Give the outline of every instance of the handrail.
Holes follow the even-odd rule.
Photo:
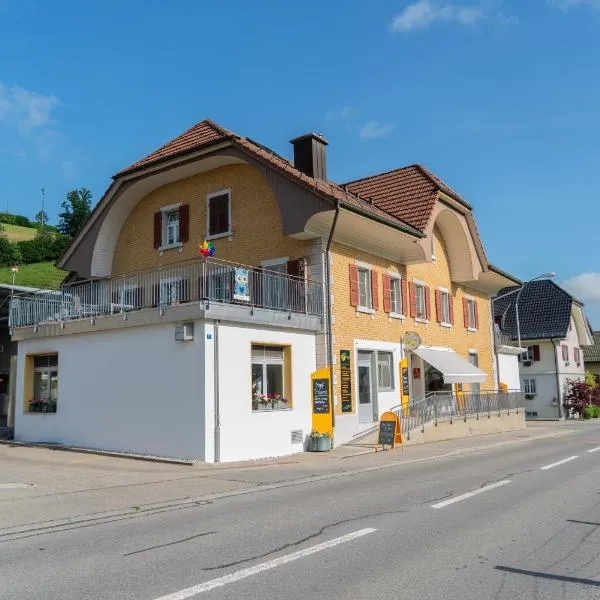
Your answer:
[[[11,300],[9,315],[9,327],[13,328],[105,316],[151,308],[162,310],[168,306],[193,302],[221,303],[323,317],[322,283],[271,271],[265,271],[210,258],[192,263],[139,272],[128,276],[91,280],[64,285],[60,291],[38,291],[15,295]],[[241,286],[236,283],[237,275],[244,279]]]
[[[462,392],[454,393],[449,391],[445,392],[429,392],[425,397],[412,401],[407,405],[396,406],[391,409],[400,418],[402,434],[410,440],[410,432],[420,428],[423,432],[427,423],[437,426],[440,421],[447,420],[452,423],[454,419],[460,418],[466,421],[468,416],[472,416],[478,419],[486,416],[490,419],[492,414],[500,415],[506,411],[508,415],[512,411],[517,412],[524,407],[524,392],[514,390],[506,392],[498,391]]]

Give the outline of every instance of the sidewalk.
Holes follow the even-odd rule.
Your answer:
[[[59,528],[61,523],[72,523],[80,519],[106,519],[146,510],[155,511],[166,505],[204,501],[228,495],[306,483],[317,480],[350,475],[355,471],[383,469],[402,464],[431,460],[513,444],[521,444],[545,438],[565,435],[590,425],[585,423],[558,422],[554,423],[534,423],[526,430],[413,446],[375,453],[370,449],[343,446],[327,453],[305,453],[278,459],[238,463],[182,465],[158,463],[91,454],[22,446],[0,445],[0,541],[24,529],[50,526]]]

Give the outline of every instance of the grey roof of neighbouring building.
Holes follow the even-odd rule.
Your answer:
[[[594,345],[590,346],[584,346],[583,349],[584,362],[588,363],[591,362],[600,362],[600,331],[594,331],[593,334]]]
[[[529,340],[559,338],[565,338],[568,333],[573,302],[582,307],[581,302],[576,299],[552,281],[547,279],[526,283],[519,298],[519,318],[522,340]],[[518,292],[504,298],[499,297],[519,288],[517,286],[502,289],[497,295],[499,299],[494,302],[494,320],[500,324],[501,331],[510,335],[515,341],[517,338],[517,330],[515,304]]]

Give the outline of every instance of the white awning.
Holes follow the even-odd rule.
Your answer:
[[[438,350],[419,348],[412,352],[417,355],[442,373],[444,377],[444,382],[448,384],[461,383],[481,383],[485,381],[488,375],[485,372],[461,357],[455,352],[451,350]]]

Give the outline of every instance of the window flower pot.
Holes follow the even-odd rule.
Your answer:
[[[322,452],[331,450],[331,445],[330,438],[327,436],[323,436],[317,439],[317,451]]]

